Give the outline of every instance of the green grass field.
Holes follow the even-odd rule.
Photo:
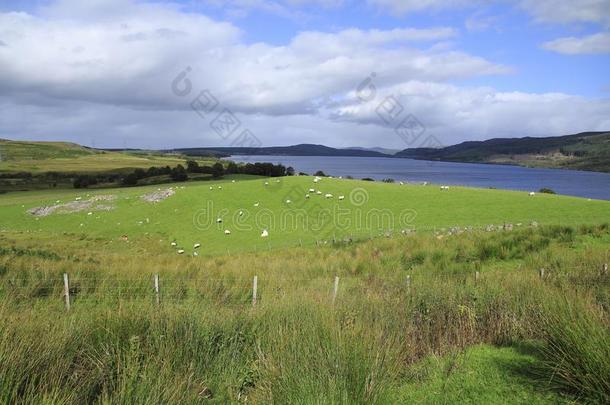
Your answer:
[[[467,227],[484,228],[491,224],[501,226],[505,223],[527,226],[531,223],[572,225],[601,223],[610,219],[610,202],[541,194],[532,197],[522,192],[453,187],[448,191],[441,191],[438,187],[376,183],[326,178],[315,184],[312,177],[290,177],[278,179],[262,179],[243,176],[229,177],[221,181],[101,190],[71,190],[17,193],[0,196],[0,229],[53,234],[85,234],[116,245],[120,237],[125,235],[132,240],[142,240],[169,254],[175,253],[169,242],[175,242],[190,254],[195,243],[203,244],[200,253],[207,254],[246,251],[303,244],[312,245],[318,241],[375,237],[391,232],[397,233],[405,229],[446,232],[452,227]],[[74,201],[78,197],[86,199],[96,195],[115,195],[114,210],[106,211],[87,210],[69,214],[55,214],[38,218],[26,212],[30,208]],[[173,186],[176,194],[156,204],[145,202],[139,197],[144,194]],[[310,188],[322,191],[322,195],[311,193],[309,200],[305,196]],[[269,238],[261,238],[262,229],[268,229]],[[332,199],[325,199],[326,192],[334,195]],[[341,202],[338,196],[346,196]],[[225,230],[232,232],[225,236]]]
[[[437,186],[405,185],[325,178],[316,183],[313,177],[260,178],[238,175],[221,180],[102,190],[54,190],[0,194],[0,403],[244,403],[319,404],[472,403],[507,404],[607,403],[610,396],[610,278],[600,270],[610,256],[610,202],[553,195],[455,187],[443,192]],[[27,212],[30,208],[86,201],[100,195],[116,196],[113,201],[102,200],[79,212],[36,217]],[[143,201],[140,196],[172,187],[176,194],[156,204]],[[63,273],[69,274],[71,306],[66,312],[63,291]],[[258,275],[257,306],[252,307],[252,279]],[[160,279],[159,305],[152,286],[155,273]],[[336,300],[332,298],[335,275],[340,279]],[[260,238],[261,229],[269,229],[269,238]],[[310,188],[323,192],[305,198]],[[98,204],[115,207],[109,210],[95,208]]]
[[[136,168],[146,169],[152,166],[167,166],[174,167],[179,164],[185,165],[186,158],[179,156],[156,154],[103,151],[86,148],[76,144],[61,142],[29,142],[0,140],[0,172],[22,172],[39,173],[50,172],[73,173],[91,173],[116,171],[121,172],[130,171]],[[212,160],[199,160],[203,164]]]

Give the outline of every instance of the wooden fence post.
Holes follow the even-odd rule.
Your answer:
[[[160,275],[156,274],[154,276],[154,288],[156,304],[159,305],[160,303],[160,291],[159,280],[159,276]]]
[[[63,273],[64,289],[64,294],[66,310],[70,310],[70,295],[69,282],[69,278],[67,273]]]
[[[332,301],[333,305],[335,303],[338,292],[339,284],[339,278],[337,275],[334,280],[333,296]]]
[[[475,271],[475,283],[477,283],[480,277],[480,273],[479,271]]]
[[[406,277],[406,282],[407,290],[410,290],[411,282],[411,277],[412,276],[408,275]]]
[[[252,303],[253,307],[255,307],[257,303],[257,291],[258,277],[256,276],[254,276],[253,280],[252,299]]]
[[[543,279],[544,279],[545,271],[545,269],[544,268],[540,268],[539,273],[540,278]]]

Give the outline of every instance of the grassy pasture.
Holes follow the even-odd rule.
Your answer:
[[[8,231],[0,233],[0,361],[0,402],[93,403],[373,403],[387,404],[402,403],[606,403],[610,395],[610,343],[608,339],[610,280],[599,272],[609,253],[610,229],[603,225],[574,227],[552,226],[492,232],[471,232],[438,239],[433,235],[402,235],[339,246],[312,247],[206,257],[188,261],[141,242],[131,244],[129,251],[112,251],[93,236],[32,233]],[[71,312],[64,311],[62,293],[62,272],[70,273],[73,299]],[[251,307],[251,281],[254,274],[259,275],[259,302],[255,310]],[[151,276],[156,273],[161,277],[161,306],[155,306]],[[332,279],[337,274],[341,280],[335,305],[331,301]],[[535,341],[537,349],[523,352],[523,342]],[[548,272],[542,281],[537,272],[543,265]],[[405,275],[412,275],[411,286],[405,284]],[[482,275],[475,283],[474,270]]]
[[[201,254],[233,253],[299,245],[313,245],[318,241],[367,238],[399,232],[404,229],[445,232],[452,227],[468,227],[483,228],[491,224],[498,226],[507,223],[527,225],[531,223],[572,225],[601,223],[610,219],[610,202],[541,194],[532,197],[522,192],[453,187],[448,191],[442,191],[436,186],[405,185],[325,178],[315,184],[312,177],[289,177],[278,179],[266,179],[247,176],[236,176],[219,181],[98,190],[56,190],[7,194],[0,197],[0,229],[51,235],[64,234],[96,236],[109,250],[130,248],[118,239],[125,234],[132,241],[145,241],[148,246],[170,255],[176,253],[169,243],[174,241],[190,255],[194,243],[202,243]],[[96,195],[116,195],[115,209],[110,211],[86,211],[69,214],[56,214],[37,218],[25,212],[30,208],[74,201],[78,197],[86,199]],[[176,194],[156,204],[141,201],[140,195],[174,186]],[[310,188],[322,191],[322,195],[311,194],[309,199],[304,198]],[[269,238],[260,238],[263,229],[269,229]],[[323,198],[326,193],[334,194],[332,199]],[[231,235],[225,235],[224,230],[231,230]],[[337,198],[342,195],[346,197],[342,202]]]
[[[48,172],[75,173],[81,174],[85,173],[108,172],[114,171],[121,172],[127,172],[137,168],[147,169],[152,166],[167,166],[174,167],[179,164],[185,165],[186,158],[178,156],[155,154],[103,151],[88,148],[75,144],[63,142],[34,142],[6,141],[0,140],[0,171],[41,173]],[[197,159],[203,164],[212,162]]]

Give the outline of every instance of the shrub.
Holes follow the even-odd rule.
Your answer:
[[[538,191],[541,193],[550,194],[555,194],[557,193],[553,190],[549,188],[542,188]]]

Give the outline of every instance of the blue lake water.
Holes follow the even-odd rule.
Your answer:
[[[279,156],[233,156],[229,159],[238,162],[269,162],[293,167],[296,171],[311,174],[319,170],[333,176],[351,176],[358,179],[369,177],[377,180],[392,178],[397,181],[422,182],[451,185],[530,191],[537,191],[544,187],[549,188],[560,194],[596,199],[610,200],[610,173],[601,173],[553,169],[527,168],[514,166],[464,163],[436,162],[394,158],[360,157]]]

